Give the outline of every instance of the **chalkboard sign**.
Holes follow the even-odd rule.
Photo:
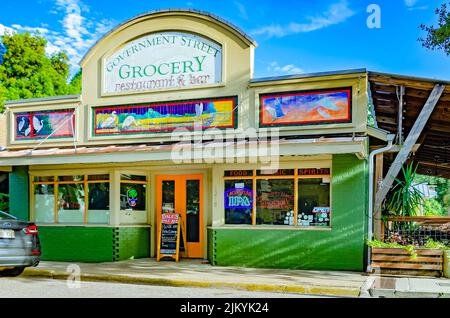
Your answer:
[[[182,232],[183,231],[182,220],[178,213],[162,213],[161,219],[161,223],[159,229],[158,241],[157,258],[158,262],[161,258],[168,257],[175,259],[175,261],[179,261],[180,241],[180,237],[184,247],[186,245],[184,241],[185,237]]]

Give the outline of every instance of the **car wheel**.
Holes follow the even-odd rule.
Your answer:
[[[16,268],[8,269],[0,271],[0,276],[5,277],[14,277],[18,276],[22,274],[25,268],[26,267],[14,267]]]

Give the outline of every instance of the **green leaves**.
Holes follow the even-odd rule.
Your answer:
[[[0,211],[7,212],[9,212],[9,196],[8,194],[0,193]]]
[[[11,35],[4,35],[1,40],[7,50],[3,57],[4,62],[0,67],[0,111],[5,100],[11,100],[55,96],[59,95],[78,94],[81,92],[81,80],[74,85],[68,83],[69,73],[68,56],[63,52],[58,52],[50,56],[46,56],[45,49],[47,41],[42,37],[28,33],[18,33]]]
[[[422,205],[424,201],[422,192],[415,187],[414,180],[416,174],[417,166],[414,168],[411,162],[406,168],[402,166],[402,172],[403,174],[402,179],[396,178],[395,180],[395,184],[391,191],[387,201],[386,207],[390,213],[396,216],[412,216],[416,215],[418,208]]]
[[[423,43],[421,44],[428,49],[435,50],[442,50],[448,55],[450,55],[450,12],[448,6],[450,6],[450,2],[447,4],[443,3],[440,8],[436,9],[435,12],[438,17],[438,27],[431,26],[427,26],[423,24],[419,26],[422,30],[427,32],[427,36],[426,39],[420,38],[418,40]]]

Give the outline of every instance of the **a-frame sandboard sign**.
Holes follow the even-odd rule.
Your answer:
[[[173,259],[177,262],[179,261],[180,251],[180,234],[183,241],[184,251],[187,256],[186,234],[184,233],[182,219],[180,215],[176,213],[162,213],[161,218],[161,222],[159,225],[158,239],[157,246],[157,261],[160,261],[162,258],[169,257]]]

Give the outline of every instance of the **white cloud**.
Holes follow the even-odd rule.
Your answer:
[[[427,10],[429,7],[427,5],[417,6],[415,5],[418,4],[419,0],[404,0],[404,4],[407,6],[407,10],[409,11],[420,10]]]
[[[13,28],[5,26],[6,25],[0,24],[0,36],[2,36],[6,34],[11,34],[16,33],[16,29],[15,31]]]
[[[47,34],[50,32],[47,28],[41,27],[31,27],[23,26],[18,24],[14,24],[10,26],[18,32],[41,33],[39,34],[43,35]]]
[[[274,61],[267,66],[267,70],[269,73],[273,73],[275,75],[300,74],[305,72],[302,69],[293,64],[288,64],[283,66],[278,64],[278,62]]]
[[[407,7],[411,7],[415,6],[418,1],[419,0],[404,0],[404,2]]]
[[[355,14],[356,13],[349,8],[347,0],[342,0],[331,5],[327,10],[320,14],[315,16],[305,17],[309,21],[306,23],[291,22],[290,24],[282,26],[278,25],[271,25],[262,27],[251,32],[252,35],[265,35],[269,37],[283,37],[292,34],[294,34],[315,31],[336,24],[342,23]]]
[[[248,15],[246,9],[244,5],[238,1],[234,1],[234,3],[238,10],[239,14],[240,17],[245,20],[248,20]]]
[[[0,24],[0,36],[7,32],[29,32],[34,34],[38,33],[48,41],[46,48],[47,54],[51,54],[61,51],[65,51],[69,58],[72,76],[79,68],[78,63],[87,51],[102,35],[110,30],[116,21],[104,19],[98,21],[85,15],[90,9],[80,0],[55,0],[55,8],[50,11],[50,13],[63,16],[60,22],[62,26],[62,31],[58,32],[50,30],[44,24],[39,27],[24,26],[16,24],[11,25],[10,27]]]

